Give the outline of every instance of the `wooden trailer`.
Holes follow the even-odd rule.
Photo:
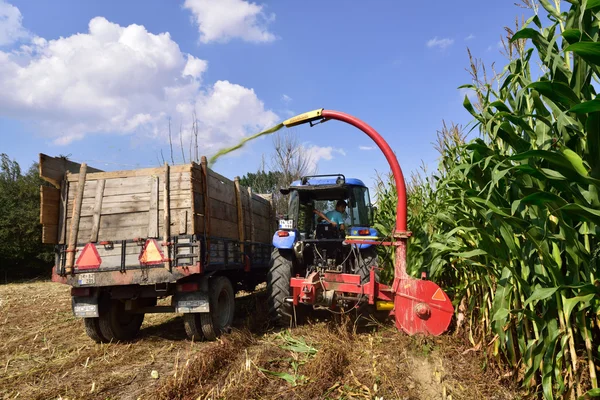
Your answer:
[[[54,158],[40,153],[40,176],[50,184],[41,187],[41,222],[43,226],[43,243],[56,244],[56,264],[53,269],[52,280],[72,285],[73,309],[76,316],[83,317],[89,335],[96,341],[127,340],[136,334],[145,312],[178,312],[186,314],[186,329],[191,337],[213,338],[232,322],[234,291],[239,288],[253,289],[255,285],[265,280],[271,252],[271,241],[276,225],[270,197],[253,193],[251,189],[241,186],[237,177],[233,182],[208,168],[204,156],[201,163],[132,170],[105,172],[61,158]],[[172,306],[156,307],[156,298],[172,296]]]

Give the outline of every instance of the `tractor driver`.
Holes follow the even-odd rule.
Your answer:
[[[330,223],[334,226],[338,226],[340,230],[345,230],[344,217],[345,211],[348,204],[343,200],[338,200],[336,204],[335,210],[330,211],[325,214],[317,210],[313,211],[326,221]]]

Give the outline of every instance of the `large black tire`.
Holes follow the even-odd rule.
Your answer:
[[[360,251],[360,259],[357,260],[354,273],[360,275],[361,279],[361,284],[364,285],[370,282],[370,273],[372,268],[378,266],[378,258],[376,250],[373,246]],[[356,309],[358,321],[361,325],[365,324],[372,317],[379,321],[385,320],[389,314],[389,312],[385,312],[377,311],[375,305],[369,305],[367,301],[362,301]],[[380,270],[376,268],[375,271],[375,278],[377,282],[379,282]]]
[[[105,342],[116,341],[127,341],[132,339],[137,335],[144,320],[144,314],[136,314],[125,311],[124,302],[117,300],[107,300],[106,309],[100,311],[100,316],[98,319],[100,332]]]
[[[84,323],[86,334],[93,340],[97,343],[107,342],[106,338],[102,335],[99,324],[99,317],[93,318],[84,318]]]
[[[200,319],[201,329],[204,336],[207,340],[214,340],[224,332],[229,330],[233,322],[235,307],[235,298],[233,288],[229,279],[222,276],[210,279],[209,284],[209,299],[210,313],[199,313]]]
[[[354,273],[361,276],[361,284],[364,285],[370,281],[370,272],[372,268],[377,266],[378,258],[377,253],[375,248],[371,247],[363,250],[359,250],[360,258],[361,259],[357,260]],[[375,269],[375,274],[376,280],[379,281],[379,269]]]
[[[183,317],[186,334],[189,339],[193,341],[200,341],[204,339],[204,335],[202,331],[201,314],[195,313],[186,313]]]
[[[280,326],[290,326],[293,320],[294,311],[292,304],[284,301],[292,295],[290,281],[293,275],[293,264],[291,251],[275,249],[272,253],[271,257],[269,270],[267,276],[267,280],[268,312],[270,321],[275,325]]]

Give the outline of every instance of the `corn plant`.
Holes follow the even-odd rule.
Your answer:
[[[478,100],[475,105],[465,96],[464,107],[475,118],[472,128],[479,132],[479,137],[465,144],[457,134],[442,134],[440,168],[409,191],[415,199],[409,200],[409,227],[414,233],[408,250],[410,270],[428,269],[431,277],[453,294],[456,307],[465,310],[468,320],[465,335],[473,344],[485,349],[496,364],[509,368],[526,387],[548,399],[600,394],[597,378],[600,336],[600,273],[598,265],[600,222],[600,104],[595,87],[600,76],[600,0],[571,0],[567,12],[560,9],[561,3],[540,0],[550,23],[544,26],[537,12],[516,30],[507,29],[506,51],[509,61],[493,83],[477,77],[478,66],[473,62],[474,82],[466,87],[474,91]],[[394,191],[383,179],[379,192],[383,200]],[[385,227],[385,214],[380,213],[379,226]]]

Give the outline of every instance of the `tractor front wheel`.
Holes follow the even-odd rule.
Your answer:
[[[373,247],[371,247],[360,251],[360,258],[356,262],[355,274],[361,275],[361,285],[365,285],[370,282],[370,275],[371,269],[375,267],[375,278],[378,283],[380,276],[380,271],[377,267],[378,259],[377,250]],[[377,311],[375,305],[369,305],[365,298],[364,301],[359,304],[356,310],[358,320],[361,325],[367,322],[372,317],[379,321],[384,321],[389,316],[389,312],[385,311]]]
[[[292,304],[285,300],[292,295],[290,281],[293,275],[293,267],[292,252],[290,251],[275,249],[271,256],[270,267],[267,276],[268,311],[271,322],[279,326],[290,326],[293,319],[294,310]]]

